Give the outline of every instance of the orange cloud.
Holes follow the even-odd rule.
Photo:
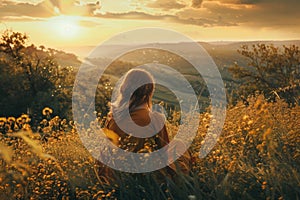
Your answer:
[[[156,8],[168,11],[169,10],[176,9],[180,9],[186,7],[186,5],[178,2],[175,0],[156,0],[155,2],[149,3],[146,5],[151,8]]]
[[[61,14],[65,15],[88,16],[93,16],[95,11],[99,10],[101,7],[99,0],[95,3],[89,3],[81,4],[74,0],[45,0],[37,4],[27,3],[19,3],[11,1],[2,1],[0,4],[0,18],[4,19],[11,17],[19,17],[25,20],[29,17],[38,18],[47,18],[59,15]]]

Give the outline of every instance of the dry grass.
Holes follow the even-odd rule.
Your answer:
[[[300,106],[289,108],[284,102],[268,103],[260,96],[248,99],[250,106],[246,106],[241,103],[232,108],[228,109],[226,120],[222,134],[213,150],[203,159],[198,158],[201,143],[209,126],[209,120],[211,116],[207,113],[201,114],[198,134],[191,147],[194,161],[190,176],[179,173],[175,178],[163,177],[157,172],[142,174],[133,174],[118,172],[114,172],[118,178],[108,185],[106,180],[96,175],[97,166],[95,161],[83,146],[76,132],[72,129],[66,131],[62,130],[46,129],[49,136],[46,141],[42,139],[43,133],[21,132],[4,134],[0,135],[0,199],[242,199],[300,199]],[[176,131],[177,126],[171,123],[167,126],[171,134]]]

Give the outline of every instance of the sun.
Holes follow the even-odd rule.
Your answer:
[[[67,16],[59,16],[54,18],[49,21],[51,27],[54,33],[55,34],[59,37],[63,38],[64,39],[73,39],[78,36],[80,31],[80,27],[78,24],[78,19],[77,17]]]

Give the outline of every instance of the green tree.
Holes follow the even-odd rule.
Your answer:
[[[238,80],[240,85],[238,94],[246,96],[253,94],[258,91],[263,93],[269,100],[275,100],[276,97],[284,99],[291,104],[299,103],[300,74],[300,54],[299,47],[295,45],[278,47],[271,45],[261,44],[257,44],[250,47],[248,45],[244,45],[238,52],[249,60],[248,66],[241,66],[237,63],[228,69],[233,75],[234,78]]]
[[[47,49],[43,46],[37,47],[32,44],[27,46],[28,36],[19,32],[5,31],[0,39],[0,83],[2,86],[0,92],[0,103],[1,111],[0,115],[18,115],[29,111],[33,115],[40,115],[41,109],[46,106],[51,106],[54,110],[58,108],[57,112],[64,114],[65,110],[60,107],[59,104],[64,105],[65,102],[71,99],[70,93],[71,89],[66,89],[72,82],[70,76],[73,69],[66,67],[60,67],[55,60],[55,51],[52,49]]]

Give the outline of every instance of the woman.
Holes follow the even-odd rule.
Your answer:
[[[170,143],[165,125],[161,126],[164,121],[164,116],[156,112],[152,112],[152,98],[154,91],[154,81],[152,75],[148,72],[142,69],[133,69],[128,72],[121,84],[118,96],[115,102],[113,102],[106,126],[110,130],[114,131],[119,137],[119,147],[135,153],[148,151],[151,152],[159,149]],[[145,134],[152,132],[157,133],[151,137],[144,136],[145,138],[131,136],[127,133],[131,131],[134,136],[137,131],[134,127],[128,127],[131,120],[138,126],[143,127],[148,127],[144,129]],[[147,83],[134,90],[133,85]],[[122,125],[123,124],[127,125],[127,131],[118,126],[118,124]],[[129,109],[130,116],[125,114]],[[150,127],[148,125],[151,123]]]
[[[109,130],[104,132],[109,133],[113,132],[117,135],[118,139],[112,139],[112,142],[120,148],[135,153],[141,153],[152,152],[160,149],[169,143],[169,139],[166,127],[164,123],[165,119],[163,115],[157,112],[152,112],[152,98],[155,87],[154,80],[151,74],[145,70],[141,69],[133,69],[128,71],[123,80],[120,86],[116,100],[111,105],[111,110],[107,118],[107,122],[105,128]],[[145,129],[143,137],[135,137],[135,129],[129,125],[133,121],[137,125]],[[173,176],[176,170],[176,166],[174,164],[159,171],[161,172]],[[107,175],[112,176],[111,171],[105,167],[100,168],[100,175]],[[150,132],[154,132],[151,137],[146,137]],[[118,125],[125,125],[127,129],[126,130]],[[135,90],[135,85],[143,85],[136,89]],[[184,165],[178,164],[182,166]]]

